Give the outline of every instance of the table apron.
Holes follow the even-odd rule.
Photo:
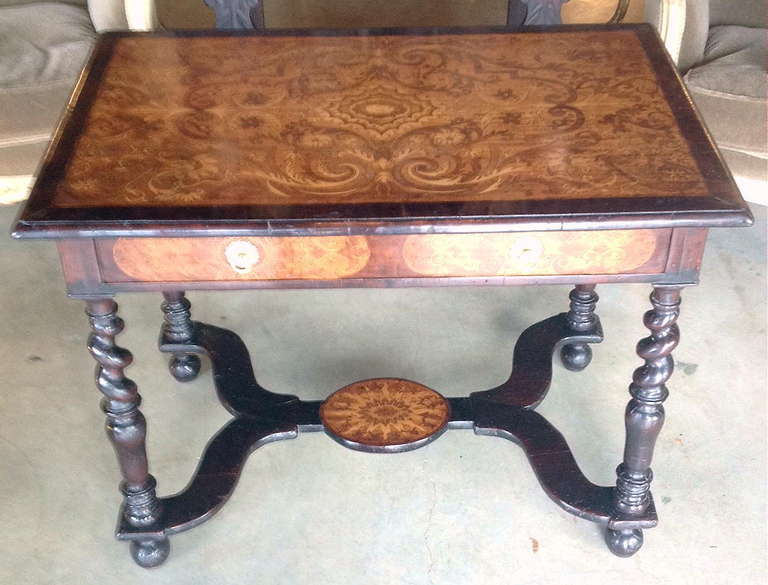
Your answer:
[[[689,284],[697,281],[707,230],[696,228],[552,232],[520,232],[493,234],[434,234],[410,236],[224,237],[172,238],[112,238],[63,240],[58,244],[70,296],[87,298],[127,291],[185,289],[332,288],[351,287],[372,288],[444,286],[651,282]]]

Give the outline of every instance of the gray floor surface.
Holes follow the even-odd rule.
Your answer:
[[[3,327],[0,342],[0,583],[9,585],[134,583],[153,584],[385,585],[518,584],[762,584],[766,579],[766,209],[756,207],[757,225],[750,229],[712,230],[700,286],[684,291],[677,365],[654,466],[654,489],[661,525],[646,532],[646,545],[636,557],[621,560],[607,553],[599,527],[561,511],[540,489],[522,451],[511,442],[452,430],[426,448],[399,455],[367,455],[345,449],[318,432],[265,447],[251,456],[234,496],[215,518],[192,531],[173,537],[171,557],[163,567],[147,571],[132,564],[125,544],[112,540],[118,503],[117,468],[104,434],[98,394],[92,383],[93,362],[85,349],[87,326],[82,303],[65,298],[55,247],[49,242],[15,242],[0,237],[0,307]],[[492,387],[507,376],[514,342],[523,327],[566,308],[568,287],[547,287],[191,293],[195,319],[235,329],[250,347],[259,381],[270,389],[317,399],[354,380],[379,376],[399,376],[422,382],[449,396]],[[639,363],[633,345],[646,334],[640,318],[649,305],[644,285],[601,286],[599,311],[607,337],[587,371],[571,374],[558,365],[550,394],[539,409],[563,431],[586,475],[595,483],[612,484],[623,445],[623,415],[631,373]],[[215,399],[207,363],[199,380],[185,386],[172,381],[155,346],[160,318],[156,294],[125,294],[118,299],[128,327],[118,341],[136,354],[129,374],[139,384],[149,425],[148,451],[163,495],[184,487],[208,438],[229,418]],[[0,226],[10,226],[16,208],[0,208]]]

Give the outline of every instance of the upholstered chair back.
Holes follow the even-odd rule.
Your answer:
[[[26,4],[34,3],[38,3],[43,0],[0,0],[0,6],[8,6]],[[87,4],[87,0],[57,0],[55,1],[70,4],[74,4],[84,6]]]
[[[766,28],[766,23],[768,19],[768,5],[765,0],[709,0],[710,18],[710,26],[727,25],[737,25],[758,28]]]

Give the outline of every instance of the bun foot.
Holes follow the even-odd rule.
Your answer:
[[[153,539],[143,540],[131,540],[130,547],[131,556],[138,565],[144,568],[150,568],[158,566],[166,560],[170,551],[170,542],[168,538],[165,538],[157,540]]]
[[[565,368],[571,371],[580,371],[586,368],[592,360],[592,351],[588,344],[581,343],[562,346],[560,354],[562,362]]]
[[[607,529],[605,539],[610,551],[617,556],[622,557],[629,557],[633,555],[642,547],[643,541],[643,532],[639,529],[633,529],[617,530]]]
[[[176,380],[180,382],[188,382],[194,380],[199,374],[201,367],[201,361],[198,355],[191,354],[173,356],[169,362],[169,371]]]

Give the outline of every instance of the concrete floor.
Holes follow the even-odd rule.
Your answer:
[[[654,467],[654,491],[662,524],[646,533],[645,548],[632,559],[620,559],[608,554],[597,526],[568,515],[548,499],[537,484],[521,450],[510,442],[453,430],[426,448],[400,455],[369,455],[348,451],[318,432],[266,447],[252,455],[233,498],[215,519],[173,539],[171,557],[161,568],[146,571],[132,564],[125,544],[111,539],[118,503],[116,462],[102,431],[103,419],[91,378],[93,364],[84,347],[87,329],[81,303],[66,299],[53,244],[0,240],[0,301],[4,325],[0,341],[0,475],[0,584],[138,584],[392,585],[637,583],[642,584],[761,584],[766,580],[766,208],[756,208],[756,228],[712,231],[700,287],[686,290],[680,323],[683,336]],[[250,346],[260,382],[275,390],[318,399],[353,380],[392,375],[415,379],[451,396],[493,386],[507,376],[514,339],[526,325],[566,307],[567,286],[531,288],[356,290],[191,294],[196,319],[236,329]],[[574,375],[557,366],[552,391],[540,410],[562,429],[588,478],[611,485],[623,443],[623,414],[631,372],[638,364],[633,343],[646,334],[640,319],[648,305],[646,285],[602,286],[599,310],[607,336],[589,369]],[[118,340],[137,357],[129,375],[139,383],[150,428],[147,448],[163,495],[184,487],[208,438],[229,418],[214,398],[208,366],[198,381],[183,386],[172,381],[155,346],[160,317],[156,295],[129,294],[119,298],[128,327]],[[10,226],[16,208],[0,207],[0,226]]]

